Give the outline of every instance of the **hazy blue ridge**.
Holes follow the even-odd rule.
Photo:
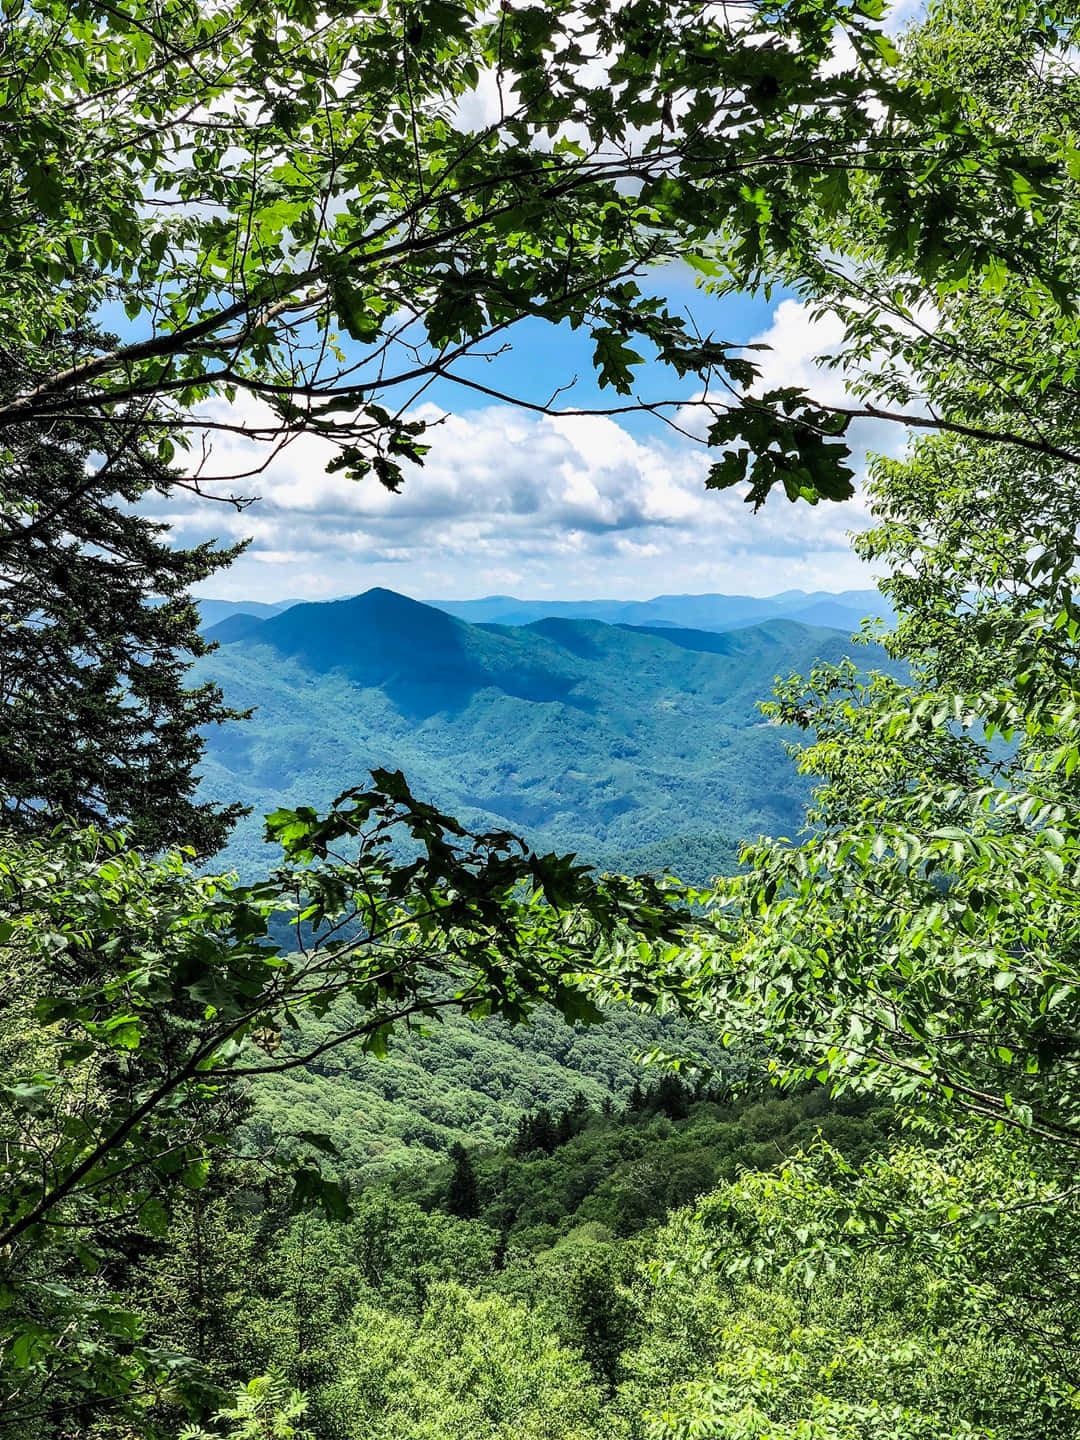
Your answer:
[[[300,602],[296,600],[286,600],[271,603],[247,600],[234,601],[210,598],[198,598],[196,602],[199,610],[204,628],[209,628],[235,615],[245,615],[263,619],[281,612]]]
[[[604,599],[565,601],[496,596],[464,601],[434,601],[422,602],[469,623],[523,626],[545,618],[595,619],[610,624],[723,630],[760,623],[771,618],[784,617],[808,624],[857,632],[864,618],[892,619],[892,609],[878,591],[871,589],[835,593],[790,591],[766,597],[715,594],[658,596],[641,602]],[[241,614],[264,619],[305,602],[290,599],[274,603],[199,599],[204,626],[210,628],[232,615]]]
[[[711,630],[723,630],[750,625],[781,616],[804,623],[856,631],[864,618],[891,618],[892,611],[878,590],[860,590],[839,593],[790,591],[765,598],[718,594],[658,596],[646,601],[588,600],[584,601],[523,600],[507,596],[495,596],[469,601],[431,601],[432,605],[468,622],[525,625],[547,617],[595,619],[607,623],[649,627],[670,626]]]

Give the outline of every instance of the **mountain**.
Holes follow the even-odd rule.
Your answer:
[[[680,628],[660,618],[648,626],[549,616],[522,626],[469,623],[389,590],[373,590],[344,601],[296,604],[266,618],[235,612],[206,632],[221,647],[198,664],[200,677],[218,680],[232,706],[256,707],[253,719],[209,732],[203,787],[209,797],[247,802],[253,808],[222,860],[251,876],[273,858],[261,843],[261,815],[280,804],[323,804],[378,765],[403,769],[416,791],[474,826],[516,829],[537,847],[573,850],[605,869],[671,871],[693,882],[736,866],[738,838],[797,831],[808,787],[783,750],[784,731],[763,723],[755,702],[769,695],[773,677],[849,651],[846,634],[781,618],[726,631]],[[710,1036],[684,1037],[666,1020],[619,1009],[598,1030],[567,1026],[546,1011],[521,1030],[455,1019],[395,1047],[384,1064],[346,1048],[253,1088],[251,1130],[259,1142],[307,1129],[328,1132],[352,1168],[381,1173],[444,1154],[454,1139],[492,1145],[508,1139],[522,1110],[567,1106],[579,1090],[597,1107],[606,1095],[625,1096],[641,1073],[633,1057],[658,1045],[709,1052]]]
[[[217,644],[230,644],[246,638],[255,632],[262,622],[260,618],[248,612],[236,611],[212,626],[204,627],[204,635],[211,634]]]
[[[251,616],[262,619],[276,614],[299,602],[292,600],[287,600],[271,603],[245,600],[233,601],[210,598],[198,598],[196,602],[201,615],[203,628],[215,626],[224,620],[236,615]]]
[[[257,708],[252,720],[209,733],[202,791],[209,797],[243,801],[254,808],[224,857],[245,872],[266,862],[258,816],[280,804],[322,804],[378,766],[403,769],[417,791],[473,826],[513,828],[538,846],[567,849],[609,866],[687,866],[686,878],[700,879],[731,863],[737,839],[797,830],[808,787],[783,752],[781,731],[762,722],[755,703],[769,695],[774,676],[840,657],[850,648],[844,633],[783,619],[721,633],[659,625],[647,628],[582,619],[547,618],[522,626],[471,624],[391,591],[377,589],[344,601],[299,604],[263,620],[233,617],[206,632],[221,648],[198,664],[199,677],[219,682],[230,705]]]
[[[434,606],[469,622],[522,626],[547,617],[597,620],[611,624],[628,624],[652,628],[671,626],[721,631],[783,617],[805,624],[857,631],[864,617],[891,618],[892,610],[878,590],[856,590],[838,593],[791,591],[767,597],[714,594],[692,595],[661,595],[645,601],[592,600],[578,601],[523,600],[508,596],[492,596],[470,601],[432,601]]]

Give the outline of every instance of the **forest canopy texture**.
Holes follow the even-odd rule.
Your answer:
[[[32,1439],[302,1435],[410,1440],[737,1440],[1066,1440],[1079,1430],[1076,1196],[1080,1117],[1077,507],[1080,200],[1075,14],[1058,5],[945,2],[896,35],[876,4],[472,3],[335,3],[10,2],[0,47],[0,801],[0,1433]],[[196,792],[205,726],[244,723],[187,668],[205,649],[188,591],[234,557],[214,544],[183,551],[139,512],[140,500],[194,493],[244,507],[257,479],[215,471],[212,436],[237,428],[265,454],[305,430],[335,442],[334,467],[364,484],[421,485],[428,436],[409,407],[435,380],[543,411],[574,411],[573,393],[502,394],[483,365],[528,320],[587,333],[605,413],[672,420],[688,402],[704,416],[707,484],[804,503],[850,498],[855,474],[845,435],[855,417],[894,419],[907,452],[872,464],[860,552],[875,564],[896,617],[878,673],[843,659],[779,681],[769,715],[803,733],[791,759],[815,785],[803,838],[746,845],[738,869],[704,887],[609,874],[442,813],[392,767],[348,778],[330,807],[285,806],[266,818],[277,861],[244,885],[205,866],[236,813]],[[345,1045],[375,1065],[391,1046],[543,1015],[582,1030],[618,1010],[654,1036],[655,1083],[524,1112],[507,1147],[470,1145],[468,1105],[443,1164],[377,1180],[302,1113],[290,1085]],[[823,405],[802,388],[763,389],[752,352],[698,331],[653,292],[662,265],[688,263],[715,294],[787,288],[845,321],[850,405]]]

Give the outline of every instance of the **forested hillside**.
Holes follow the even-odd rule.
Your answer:
[[[498,1148],[456,1143],[442,1165],[413,1166],[394,1175],[389,1188],[399,1197],[467,1219],[478,1220],[503,1236],[505,1245],[536,1254],[565,1243],[576,1233],[577,1243],[601,1243],[655,1229],[672,1212],[749,1170],[773,1170],[784,1160],[817,1146],[830,1145],[851,1164],[861,1164],[882,1150],[899,1133],[898,1113],[863,1096],[834,1102],[823,1088],[809,1085],[794,1095],[778,1096],[743,1061],[707,1080],[685,1081],[670,1071],[635,1077],[634,1087],[619,1100],[591,1103],[583,1087],[560,1106],[543,1105],[519,1115],[510,1140]]]
[[[540,848],[573,849],[592,863],[615,870],[671,872],[696,884],[738,864],[738,839],[767,830],[794,832],[807,792],[784,752],[779,729],[765,725],[757,705],[777,674],[839,657],[851,648],[845,634],[779,621],[723,634],[692,630],[628,628],[591,620],[544,620],[522,627],[466,624],[392,592],[373,591],[348,601],[298,605],[275,617],[233,614],[205,633],[222,647],[201,666],[237,709],[257,708],[243,726],[209,736],[203,792],[244,798],[253,811],[221,859],[252,874],[265,864],[261,816],[283,804],[324,803],[375,765],[400,767],[434,800],[471,825],[512,829]],[[648,1015],[614,1010],[603,1026],[572,1030],[541,1015],[525,1030],[453,1020],[391,1052],[381,1065],[341,1050],[255,1088],[252,1136],[323,1130],[354,1169],[375,1173],[445,1154],[452,1143],[493,1144],[508,1141],[521,1111],[537,1106],[564,1107],[578,1090],[596,1107],[607,1097],[621,1102],[643,1076],[638,1057],[656,1048],[720,1057],[704,1031],[691,1036]],[[309,1032],[316,1043],[343,1022],[340,1014]]]
[[[206,632],[222,648],[199,664],[198,673],[221,687],[230,705],[256,712],[244,725],[208,733],[202,794],[243,800],[255,814],[240,825],[224,857],[248,873],[264,862],[260,816],[282,804],[325,803],[376,766],[404,769],[420,792],[473,826],[513,829],[537,846],[576,851],[588,860],[619,869],[673,869],[683,878],[700,882],[733,863],[739,840],[797,831],[808,790],[785,756],[781,731],[765,723],[757,707],[778,676],[853,652],[865,666],[885,658],[878,652],[857,649],[845,634],[780,621],[720,634],[680,629],[636,629],[584,620],[542,620],[521,628],[467,624],[392,592],[375,590],[347,601],[298,605],[270,619],[234,615]]]
[[[266,1080],[252,1090],[253,1111],[245,1131],[255,1145],[316,1130],[328,1135],[352,1173],[369,1177],[445,1157],[455,1142],[489,1147],[510,1141],[522,1112],[543,1106],[555,1111],[566,1108],[579,1093],[597,1111],[605,1102],[623,1104],[636,1086],[649,1081],[650,1074],[639,1058],[657,1048],[673,1053],[698,1056],[735,1075],[745,1068],[738,1058],[729,1056],[707,1031],[612,1007],[601,1025],[572,1027],[541,1011],[529,1026],[512,1029],[497,1023],[482,1024],[454,1018],[397,1046],[378,1064],[362,1053],[334,1050],[311,1065]],[[344,1020],[339,1014],[310,1033],[315,1040],[328,1037]]]

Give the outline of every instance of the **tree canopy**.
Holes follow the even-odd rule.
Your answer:
[[[1078,512],[1068,470],[1052,456],[1020,453],[974,434],[924,437],[900,460],[878,460],[868,487],[873,526],[855,540],[856,549],[888,577],[881,583],[899,618],[882,643],[910,674],[860,679],[851,664],[824,665],[780,685],[769,713],[808,732],[799,764],[819,781],[806,840],[750,847],[747,874],[721,889],[721,907],[733,923],[708,986],[726,1025],[771,1039],[779,1073],[818,1073],[843,1085],[882,1085],[899,1095],[941,1099],[1074,1148],[1080,1141],[1080,1093],[1076,1088],[1078,988],[1074,971],[1077,747],[1076,688]],[[1003,377],[1013,361],[1043,367],[1044,388],[1021,387],[1040,435],[1071,424],[1071,376],[1056,372],[1055,328],[1041,305],[1009,284],[996,296],[960,294],[938,330],[906,350],[909,387],[955,389],[968,416],[986,421],[1006,413],[1018,393]],[[933,17],[911,44],[911,63],[921,75],[965,83],[987,126],[1041,137],[1051,120],[1045,75],[1032,68],[1022,32],[1012,48],[996,29],[997,9],[963,5]],[[1071,264],[1077,230],[1075,187],[1057,247]],[[1001,369],[979,375],[978,357],[995,344],[1004,350]],[[1052,121],[1067,126],[1075,101]]]
[[[1071,312],[1071,289],[1053,245],[1075,156],[1067,130],[1050,123],[1035,137],[992,123],[958,78],[905,66],[883,25],[881,0],[703,6],[691,0],[568,0],[487,10],[475,0],[338,0],[325,12],[301,0],[210,10],[186,0],[127,0],[114,4],[26,0],[8,5],[3,90],[3,347],[28,373],[0,406],[0,434],[56,417],[80,426],[123,418],[173,455],[178,432],[239,429],[271,443],[310,429],[338,445],[337,466],[399,486],[402,460],[423,460],[423,426],[408,409],[434,380],[499,395],[469,359],[494,355],[528,317],[587,331],[599,383],[616,397],[601,413],[647,408],[669,419],[696,391],[704,394],[709,443],[721,449],[709,483],[749,482],[756,503],[779,481],[792,498],[851,495],[843,431],[862,406],[824,408],[795,386],[762,393],[745,349],[695,328],[639,282],[656,266],[683,260],[721,291],[821,279],[822,246],[864,256],[881,270],[869,314],[891,334],[911,321],[911,285],[934,304],[1016,288],[1055,315]],[[1036,5],[1025,15],[1024,58],[1052,99],[1076,18],[1054,5]],[[1076,463],[1072,437],[1034,436],[1014,406],[992,431]],[[634,376],[652,359],[695,388],[660,395],[638,393]],[[117,343],[100,342],[81,325],[103,309],[125,319]],[[561,385],[549,399],[515,397],[542,410],[575,408]],[[54,333],[70,337],[62,356],[42,344]]]
[[[93,831],[6,850],[1,871],[5,960],[0,1245],[5,1303],[0,1322],[13,1364],[2,1380],[6,1420],[33,1416],[61,1377],[102,1401],[183,1378],[184,1358],[137,1345],[138,1327],[124,1310],[80,1298],[69,1278],[96,1271],[136,1233],[163,1233],[177,1193],[206,1186],[214,1156],[228,1149],[234,1119],[229,1094],[247,1079],[295,1070],[349,1041],[379,1056],[396,1032],[437,1022],[442,1011],[523,1021],[535,1004],[548,1003],[569,1019],[601,1019],[589,987],[611,966],[637,973],[641,1000],[655,993],[637,946],[675,937],[682,920],[677,905],[654,882],[596,878],[566,857],[537,856],[507,834],[473,835],[411,795],[401,776],[377,771],[376,788],[344,794],[329,815],[279,811],[267,823],[283,849],[283,867],[250,888],[190,875],[177,855],[156,863]],[[318,1167],[318,1156],[335,1150],[323,1134],[304,1131],[291,1149],[263,1157],[292,1176],[294,1206],[348,1214],[347,1197]],[[304,1037],[305,1015],[326,1015],[348,999],[356,1012],[317,1042]],[[399,843],[413,849],[413,860],[394,858]]]

